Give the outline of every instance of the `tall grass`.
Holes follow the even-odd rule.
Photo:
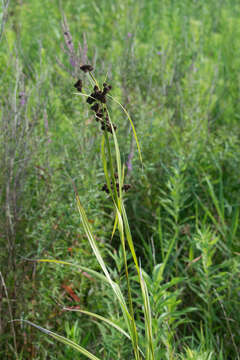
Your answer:
[[[95,102],[98,108],[93,110],[96,112],[96,120],[102,124],[101,128],[104,132],[102,139],[102,160],[107,186],[106,192],[111,194],[113,205],[115,212],[115,222],[113,232],[113,236],[117,228],[120,237],[124,262],[125,276],[127,284],[127,300],[118,285],[112,279],[100,252],[84,209],[82,205],[76,187],[75,189],[77,205],[85,232],[93,251],[104,274],[104,281],[109,284],[119,303],[126,325],[127,331],[116,325],[110,320],[93,313],[80,310],[76,311],[87,314],[103,321],[112,326],[130,339],[132,343],[132,347],[135,359],[138,360],[145,358],[150,360],[155,358],[153,342],[151,311],[148,290],[142,272],[142,270],[136,255],[123,200],[124,180],[124,168],[122,168],[120,152],[114,126],[111,120],[105,97],[102,99],[105,87],[101,91],[97,81],[93,76],[91,66],[85,65],[90,75],[90,80],[94,80],[94,93],[90,94],[87,99],[89,103]],[[128,244],[137,274],[142,296],[142,304],[144,316],[146,349],[144,353],[139,347],[139,331],[136,324],[136,313],[133,302],[131,285],[130,283],[126,247],[126,243]],[[41,327],[33,324],[37,328],[42,331],[60,341],[71,346],[92,360],[98,358],[80,346],[65,338]],[[127,115],[132,127],[139,151],[140,159],[141,156],[139,144],[133,123],[126,110],[120,105]],[[113,158],[108,132],[113,136],[115,153],[117,155]],[[54,259],[54,263],[61,263],[63,262]],[[95,94],[99,94],[102,96],[98,99]],[[45,262],[48,260],[37,260]],[[28,320],[27,323],[32,324]],[[79,89],[81,93],[82,88]]]

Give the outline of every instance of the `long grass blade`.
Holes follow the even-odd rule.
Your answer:
[[[64,307],[63,310],[78,312],[88,315],[92,317],[100,320],[115,328],[117,330],[130,340],[131,340],[131,338],[127,332],[122,329],[122,328],[112,321],[102,316],[98,315],[98,314],[83,310],[79,309],[75,309]],[[141,353],[141,354],[144,358],[144,354],[140,348],[138,348]]]
[[[128,310],[123,296],[118,284],[117,284],[113,282],[107,269],[103,259],[98,248],[91,230],[91,228],[84,210],[81,204],[78,194],[76,194],[77,204],[78,208],[82,221],[85,232],[88,238],[89,242],[96,257],[105,275],[115,294],[119,302],[123,312],[123,314],[128,325],[130,324],[129,321],[130,319],[130,322],[132,318]]]
[[[113,237],[116,231],[118,223],[118,219],[117,214],[116,214],[113,228],[111,236],[111,239],[113,239]]]
[[[102,316],[95,313],[94,313],[87,311],[79,309],[73,309],[65,307],[62,309],[64,310],[78,312],[88,315],[92,317],[100,320],[104,322],[113,327],[121,333],[126,337],[131,340],[131,338],[127,332],[125,331],[119,326],[112,321]]]
[[[145,321],[145,330],[148,342],[147,346],[147,350],[146,359],[154,359],[153,342],[152,329],[152,325],[151,310],[148,292],[146,284],[144,280],[141,272],[141,268],[139,266],[134,246],[130,229],[126,212],[123,202],[121,205],[123,220],[125,228],[127,240],[135,265],[137,271],[142,294],[143,298],[144,311]],[[121,216],[119,213],[119,217]]]
[[[27,320],[22,320],[18,319],[20,320],[13,320],[27,323],[32,326],[36,328],[47,335],[48,335],[66,345],[68,345],[72,348],[76,350],[87,357],[88,359],[95,360],[100,360],[100,359],[76,343],[70,340],[63,336],[57,334],[51,331],[33,323]]]
[[[224,213],[222,209],[224,209],[224,206],[220,204],[218,199],[217,198],[212,185],[208,177],[205,178],[205,179],[208,186],[210,195],[214,204],[220,220],[224,229],[226,225],[225,224]]]
[[[49,263],[60,264],[69,266],[76,267],[82,271],[87,273],[91,275],[95,278],[99,279],[99,280],[109,284],[109,282],[107,278],[102,274],[96,271],[86,267],[68,262],[54,259],[35,259],[37,260],[32,260],[34,261],[44,263]]]
[[[128,272],[127,258],[125,245],[124,228],[122,217],[119,210],[115,204],[117,216],[118,218],[118,225],[122,247],[124,259],[125,271],[127,284],[128,292],[128,298],[130,310],[130,313],[132,317],[131,326],[131,337],[133,345],[133,349],[135,354],[135,358],[136,360],[140,359],[139,355],[138,346],[138,335],[135,321],[134,316],[133,304],[132,299],[131,290]]]
[[[147,336],[147,344],[146,359],[153,360],[154,360],[154,350],[153,343],[152,324],[152,320],[151,309],[148,291],[146,283],[142,275],[142,272],[140,267],[140,273],[141,287],[144,305],[144,309],[145,327],[145,332]]]

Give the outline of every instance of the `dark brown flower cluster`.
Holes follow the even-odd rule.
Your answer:
[[[93,90],[94,90],[90,95],[87,100],[87,103],[91,104],[96,101],[98,101],[103,104],[107,103],[106,102],[106,94],[111,90],[112,86],[105,83],[103,84],[103,88],[102,92],[98,87],[99,86],[95,85]]]
[[[95,85],[93,91],[87,99],[87,103],[91,105],[91,111],[92,109],[95,113],[95,117],[96,121],[101,123],[101,128],[104,132],[105,128],[108,132],[112,133],[112,129],[106,107],[104,105],[106,102],[106,97],[107,93],[111,90],[112,86],[105,83],[103,85],[103,90],[100,90],[97,85]],[[113,126],[114,130],[116,130],[116,126],[115,124],[111,125]]]
[[[96,85],[94,86],[93,91],[87,98],[87,104],[91,105],[90,109],[95,112],[95,117],[96,121],[101,123],[101,129],[108,132],[112,133],[112,127],[114,131],[117,129],[115,124],[111,124],[109,119],[108,112],[106,106],[106,96],[108,92],[112,89],[112,86],[104,82],[102,90]],[[86,64],[79,67],[85,73],[93,71],[93,66]],[[81,79],[78,79],[74,86],[78,90],[76,91],[82,92],[83,83]],[[131,184],[124,184],[122,187],[122,191],[127,191],[131,188]],[[106,183],[105,182],[101,190],[106,192],[106,194],[110,192]],[[118,182],[116,181],[116,187],[119,196],[119,189],[120,187]],[[116,180],[118,179],[118,174],[115,172],[114,176]],[[113,191],[113,182],[111,182],[111,188]]]
[[[122,190],[127,192],[131,187],[131,185],[129,184],[125,184],[122,186]],[[107,184],[104,184],[101,190],[107,192],[105,193],[109,193],[110,192],[107,186]],[[118,194],[119,196],[119,183],[116,183],[116,186]],[[111,182],[111,187],[113,190],[113,186]]]
[[[80,69],[84,72],[86,73],[89,72],[93,71],[93,67],[92,66],[88,64],[83,64],[85,65],[80,66]]]
[[[93,67],[92,66],[88,64],[83,64],[85,65],[81,65],[80,68],[84,73],[90,72],[93,71]],[[81,79],[78,79],[76,83],[75,82],[74,86],[79,92],[82,92],[83,83]]]
[[[95,117],[96,121],[101,123],[101,130],[105,130],[109,132],[110,133],[112,133],[112,127],[113,127],[115,131],[117,128],[115,124],[111,125],[106,107],[105,108],[106,100],[106,96],[108,92],[112,89],[112,86],[106,83],[103,83],[103,87],[102,91],[97,85],[94,86],[93,91],[87,99],[87,104],[92,105],[91,108],[95,113]],[[79,67],[84,73],[93,71],[93,67],[90,65],[86,64]],[[81,79],[78,79],[74,86],[79,92],[82,92],[82,88],[83,84]]]
[[[125,184],[122,186],[122,190],[124,191],[128,191],[131,187],[131,185],[129,184]],[[109,193],[110,192],[108,188],[107,184],[104,184],[101,190],[107,192],[105,193]],[[119,184],[120,183],[116,182],[116,186],[118,194],[119,196]],[[116,171],[114,174],[114,177],[117,181],[118,177],[118,173]],[[113,184],[111,181],[111,188],[113,191]]]
[[[83,84],[81,79],[77,80],[77,81],[74,85],[75,88],[80,92],[82,92],[82,88]]]

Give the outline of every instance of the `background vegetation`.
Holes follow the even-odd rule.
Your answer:
[[[26,259],[53,257],[99,270],[99,266],[92,252],[79,220],[71,178],[75,182],[105,260],[115,268],[111,276],[124,288],[123,263],[117,235],[110,241],[114,218],[109,199],[100,189],[105,181],[100,159],[100,137],[93,115],[88,109],[84,98],[75,95],[74,85],[79,75],[79,64],[87,61],[93,64],[97,78],[103,81],[106,75],[113,87],[112,93],[128,110],[135,124],[143,155],[143,168],[139,162],[129,125],[118,108],[113,104],[111,111],[117,130],[122,159],[127,165],[127,181],[133,185],[126,197],[126,205],[135,245],[150,289],[154,334],[159,351],[157,359],[239,359],[240,347],[239,219],[240,173],[239,127],[240,101],[240,6],[237,0],[206,1],[178,0],[108,0],[95,1],[3,0],[1,12],[0,85],[0,168],[0,261],[1,265],[0,294],[0,359],[74,359],[76,355],[73,350],[54,342],[31,327],[8,322],[12,319],[24,318],[72,339],[104,359],[125,359],[131,357],[130,345],[116,332],[82,315],[63,311],[59,303],[95,312],[119,322],[123,321],[115,300],[107,287],[84,273],[75,272],[63,266],[37,264]],[[74,53],[64,34],[68,27],[73,37]],[[160,264],[166,264],[164,273]]]

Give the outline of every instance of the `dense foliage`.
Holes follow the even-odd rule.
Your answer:
[[[111,239],[114,217],[114,210],[109,196],[101,190],[105,182],[101,159],[101,135],[85,97],[77,96],[74,86],[80,74],[79,65],[88,62],[95,68],[94,74],[102,84],[106,79],[112,85],[111,94],[127,108],[136,128],[143,157],[143,165],[139,160],[136,144],[129,123],[120,108],[113,102],[109,103],[111,116],[116,126],[122,162],[126,164],[126,178],[132,189],[124,195],[126,208],[136,250],[149,291],[157,359],[239,359],[240,347],[240,271],[239,212],[240,184],[239,70],[240,64],[240,6],[238,1],[147,0],[95,1],[3,0],[1,12],[0,47],[1,91],[0,112],[0,359],[69,359],[80,358],[73,349],[55,341],[26,324],[10,320],[24,319],[61,334],[80,344],[102,359],[131,359],[132,351],[129,341],[116,331],[93,319],[75,312],[63,311],[62,305],[92,311],[115,321],[119,326],[123,326],[122,314],[108,286],[94,279],[88,274],[63,265],[36,264],[33,259],[54,258],[101,271],[83,230],[76,205],[73,182],[77,188],[103,257],[109,266],[112,278],[126,291],[123,256],[118,233]],[[135,272],[129,255],[129,264],[139,329],[144,327]],[[86,94],[92,91],[87,75],[81,74],[86,84]],[[73,44],[66,35],[70,31]]]

